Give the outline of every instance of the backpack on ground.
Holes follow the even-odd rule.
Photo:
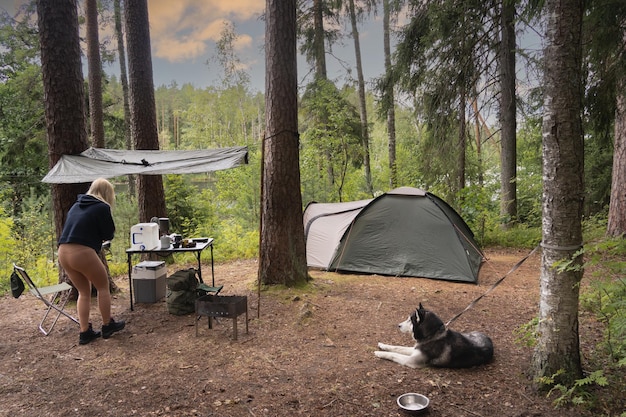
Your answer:
[[[198,296],[197,290],[199,281],[196,276],[196,271],[193,267],[185,270],[180,270],[169,276],[166,279],[168,289],[166,299],[168,313],[176,315],[183,315],[195,312],[195,301]]]

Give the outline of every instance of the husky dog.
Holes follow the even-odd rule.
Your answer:
[[[404,333],[411,333],[416,343],[414,347],[395,346],[382,343],[378,343],[379,351],[374,352],[376,357],[393,361],[399,364],[413,368],[432,367],[459,368],[467,368],[487,363],[493,358],[493,343],[488,336],[480,332],[460,333],[447,329],[439,317],[434,313],[423,308],[421,302],[418,308],[411,314],[407,320],[399,324],[400,331]]]

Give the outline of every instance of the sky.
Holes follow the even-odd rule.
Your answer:
[[[237,36],[236,53],[250,79],[252,89],[263,92],[265,83],[263,46],[264,40],[264,23],[260,18],[265,8],[265,0],[148,0],[154,86],[170,85],[174,82],[180,86],[189,83],[198,88],[205,88],[211,85],[218,85],[221,69],[217,63],[210,61],[216,56],[215,43],[220,37],[225,21],[233,23]],[[381,75],[384,69],[383,59],[382,22],[381,17],[373,17],[359,29],[365,80],[369,81]],[[334,45],[332,54],[327,54],[328,77],[341,85],[346,81],[346,68],[352,68],[352,73],[356,74],[353,44],[351,38],[345,38],[342,45]],[[300,85],[305,82],[309,67],[301,56],[298,62],[298,77]],[[17,5],[22,4],[26,0],[0,0],[0,6],[13,15]],[[106,73],[119,76],[119,65],[104,66]],[[112,35],[112,31],[100,31],[101,39]],[[83,7],[84,0],[78,0],[79,7]],[[346,26],[342,30],[347,34],[350,28]]]

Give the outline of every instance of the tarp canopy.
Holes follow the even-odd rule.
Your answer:
[[[419,189],[401,186],[374,199],[342,203],[309,203],[304,212],[304,220],[307,260],[308,266],[333,271],[411,277],[418,277],[477,283],[478,273],[484,257],[469,227],[456,211],[439,197]]]
[[[181,174],[201,173],[229,169],[248,163],[248,152],[247,147],[228,147],[208,150],[120,150],[96,148],[90,148],[78,155],[62,155],[60,159],[41,181],[45,183],[77,183],[90,182],[98,178],[109,178],[133,174],[142,175]]]

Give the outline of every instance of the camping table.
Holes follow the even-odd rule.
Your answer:
[[[215,287],[214,272],[213,245],[213,238],[209,238],[206,242],[195,241],[196,245],[193,247],[186,248],[181,246],[177,248],[171,246],[167,249],[157,248],[159,249],[145,250],[126,249],[127,256],[130,298],[130,308],[132,312],[133,308],[132,261],[132,256],[135,254],[155,254],[161,257],[166,257],[174,253],[183,252],[191,252],[196,254],[198,265],[198,275],[200,282],[204,282],[202,278],[201,269],[201,263],[200,261],[202,252],[205,248],[210,247],[211,255],[211,262],[212,284]]]

